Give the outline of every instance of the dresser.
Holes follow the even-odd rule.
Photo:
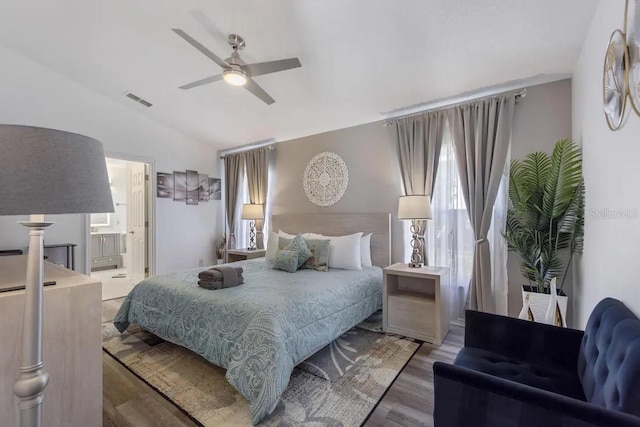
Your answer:
[[[44,287],[43,356],[46,370],[50,376],[50,381],[44,392],[43,413],[43,425],[49,427],[102,427],[102,366],[101,333],[101,283],[89,277],[45,261],[44,266],[45,281],[56,281],[55,285]],[[19,426],[18,398],[13,395],[12,387],[19,370],[22,344],[22,334],[24,290],[0,292],[0,318],[2,322],[0,331],[0,426]],[[26,256],[0,256],[0,286],[10,285],[24,285],[26,270]]]
[[[121,267],[120,252],[120,241],[121,235],[118,233],[91,233],[91,271]]]

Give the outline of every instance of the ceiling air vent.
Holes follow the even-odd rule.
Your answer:
[[[132,93],[127,93],[126,96],[127,97],[143,105],[148,108],[149,107],[153,106],[152,105],[151,103],[143,99]]]

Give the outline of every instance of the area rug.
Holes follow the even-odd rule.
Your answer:
[[[321,350],[294,369],[289,385],[273,413],[261,422],[260,426],[359,426],[373,409],[405,365],[421,345],[409,339],[377,333],[379,325],[374,315]],[[204,426],[251,426],[249,407],[247,403],[224,378],[225,370],[210,363],[195,353],[132,326],[125,334],[119,334],[111,322],[104,322],[103,327],[103,347],[105,351],[177,406],[194,420]]]

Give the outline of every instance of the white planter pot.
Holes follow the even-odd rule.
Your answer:
[[[520,314],[519,318],[533,321],[541,323],[549,323],[558,326],[566,327],[566,314],[568,297],[565,295],[557,295],[556,300],[556,309],[552,321],[547,322],[546,318],[551,300],[551,295],[537,292],[532,292],[523,288],[522,294],[523,298],[523,309]]]
[[[217,259],[216,261],[216,265],[219,265],[224,264],[224,259]]]

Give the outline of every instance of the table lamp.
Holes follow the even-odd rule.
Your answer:
[[[422,258],[422,237],[423,231],[420,225],[414,220],[422,220],[431,219],[432,217],[429,195],[409,195],[399,197],[398,214],[398,220],[411,220],[412,224],[410,228],[412,235],[411,245],[412,251],[411,259],[408,265],[409,267],[418,268],[423,267]]]
[[[250,235],[249,233],[250,240],[248,250],[256,250],[255,241],[255,220],[263,220],[263,206],[260,204],[244,204],[242,212],[242,219],[246,220],[250,220]]]
[[[20,426],[41,426],[43,392],[48,383],[49,377],[45,370],[42,357],[43,269],[43,241],[44,229],[54,223],[45,221],[44,214],[87,213],[114,212],[102,143],[84,136],[57,130],[19,125],[0,125],[0,215],[30,215],[30,220],[18,222],[29,229],[29,245],[26,276],[21,365],[18,377],[13,386],[14,393],[20,400]]]

